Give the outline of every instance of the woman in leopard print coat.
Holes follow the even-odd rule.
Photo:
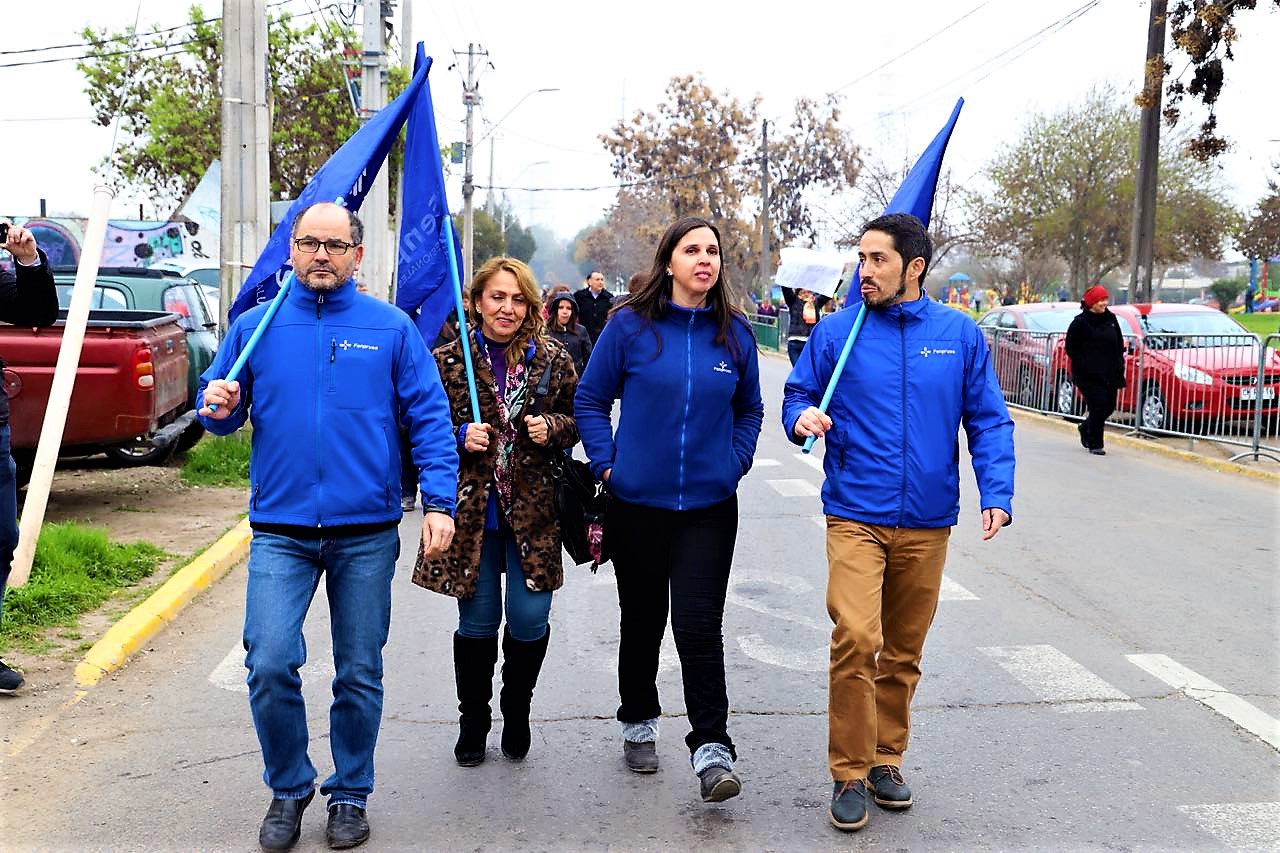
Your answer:
[[[476,271],[470,291],[470,327],[467,341],[475,374],[481,421],[473,422],[461,338],[434,351],[451,408],[460,454],[455,537],[449,550],[437,559],[425,560],[420,546],[413,576],[414,584],[459,599],[459,626],[454,635],[454,662],[460,710],[460,734],[454,751],[457,763],[470,767],[484,761],[491,716],[492,679],[498,652],[498,631],[504,611],[502,575],[506,575],[501,706],[503,717],[502,750],[510,758],[524,758],[530,746],[529,716],[531,697],[547,649],[552,592],[563,584],[560,532],[555,514],[551,459],[576,445],[579,437],[572,410],[577,381],[572,359],[563,346],[545,334],[538,287],[530,269],[517,259],[493,258]],[[550,380],[540,414],[531,414],[543,374]]]

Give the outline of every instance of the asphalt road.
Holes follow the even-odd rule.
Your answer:
[[[768,410],[755,466],[740,488],[742,520],[725,626],[733,734],[739,746],[743,795],[722,805],[703,805],[681,741],[686,730],[674,646],[665,646],[660,682],[664,705],[659,774],[641,778],[624,769],[616,722],[616,590],[610,570],[573,569],[553,608],[554,639],[534,701],[534,745],[527,761],[510,763],[497,751],[497,721],[486,763],[461,769],[451,760],[456,716],[450,652],[456,605],[408,582],[420,515],[407,516],[386,667],[386,714],[377,756],[378,786],[370,803],[373,850],[431,850],[1226,849],[1280,849],[1280,583],[1277,578],[1276,486],[1119,447],[1104,458],[1087,456],[1073,436],[1023,417],[1016,432],[1019,460],[1014,526],[982,544],[971,473],[963,483],[963,516],[952,538],[942,603],[926,649],[905,771],[917,804],[904,814],[874,810],[869,828],[850,837],[827,825],[825,567],[818,470],[783,439],[776,415],[786,362],[765,357],[761,371]],[[248,713],[239,642],[245,574],[242,566],[197,602],[139,658],[77,700],[0,703],[0,849],[251,850],[269,798]],[[305,671],[315,762],[323,777],[331,768],[327,745],[328,621],[321,593],[306,627],[313,660]],[[323,850],[324,808],[318,802],[308,811],[299,850]]]

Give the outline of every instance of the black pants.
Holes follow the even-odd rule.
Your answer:
[[[419,468],[413,463],[412,452],[412,446],[409,436],[409,431],[407,427],[401,427],[399,431],[401,466],[401,478],[402,498],[416,498],[418,493],[419,479]]]
[[[1085,444],[1091,448],[1103,448],[1105,422],[1116,409],[1117,388],[1087,379],[1083,380],[1077,377],[1075,382],[1086,402],[1087,414],[1080,431]]]
[[[738,522],[737,495],[707,508],[681,511],[651,508],[612,498],[606,523],[617,581],[620,610],[619,689],[621,700],[617,719],[628,724],[660,717],[661,711],[656,683],[660,649],[670,608],[673,635],[681,664],[685,703],[692,729],[685,739],[690,752],[707,743],[722,743],[736,759],[736,752],[727,732],[728,703],[725,674],[722,623],[729,574],[734,550]]]

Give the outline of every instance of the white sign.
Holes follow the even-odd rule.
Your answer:
[[[823,296],[833,297],[847,269],[852,269],[856,261],[835,253],[826,253],[799,247],[785,247],[780,252],[780,265],[774,280],[777,285],[794,289],[806,289]]]

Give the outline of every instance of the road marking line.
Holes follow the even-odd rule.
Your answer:
[[[739,647],[744,654],[762,663],[797,671],[818,673],[828,671],[830,655],[829,647],[825,646],[819,649],[799,651],[778,647],[756,634],[742,636],[737,638]]]
[[[796,453],[793,458],[815,469],[820,473],[824,473],[824,464],[823,457],[816,456],[812,454]]]
[[[1182,692],[1256,736],[1274,748],[1280,751],[1280,721],[1243,699],[1229,692],[1223,687],[1185,667],[1165,655],[1159,654],[1126,655],[1128,660],[1151,675]]]
[[[820,515],[818,516],[811,516],[810,521],[821,529],[825,530],[827,526],[826,515]]]
[[[793,595],[803,595],[814,592],[810,583],[799,577],[787,575],[765,575],[739,571],[732,574],[726,593],[726,602],[785,621],[812,628],[827,635],[831,629],[831,624],[828,620],[816,619],[805,615],[792,613],[786,610],[773,606],[758,598],[744,593],[741,588],[746,587],[746,591],[750,593],[752,585],[781,587]]]
[[[207,680],[216,687],[233,692],[248,694],[249,690],[246,682],[245,651],[242,644],[236,643],[209,675]],[[313,681],[329,680],[334,677],[334,669],[331,657],[332,653],[326,645],[325,657],[313,660],[304,665],[300,671],[304,686]]]
[[[797,479],[778,479],[765,481],[779,494],[784,497],[802,497],[817,496],[821,493],[818,488],[807,480]]]
[[[758,458],[753,460],[752,469],[767,467],[778,467],[782,465],[781,461],[773,458]]]
[[[1054,709],[1060,712],[1079,712],[1125,710],[1143,710],[1141,705],[1051,645],[1035,645],[995,647],[980,647],[980,651],[987,655],[1042,701],[1065,704]]]
[[[942,580],[939,597],[939,601],[964,601],[962,600],[975,601],[980,599],[957,582],[943,575]]]
[[[1213,835],[1226,847],[1237,850],[1280,850],[1280,803],[1274,802],[1257,803],[1233,803],[1178,806],[1179,811],[1191,818],[1203,830]]]

